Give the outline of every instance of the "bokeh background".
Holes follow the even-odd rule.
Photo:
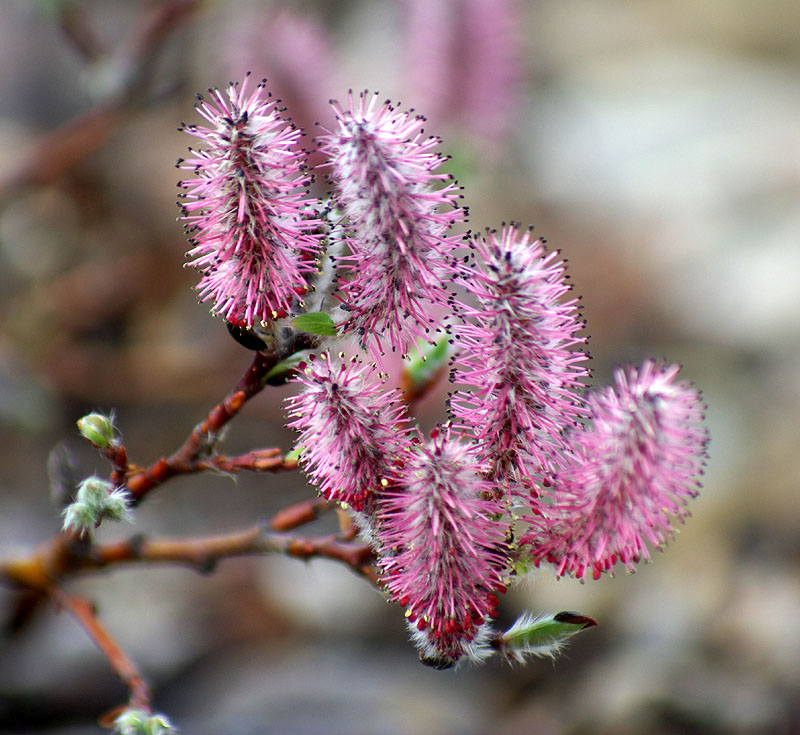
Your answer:
[[[566,256],[588,320],[596,383],[608,382],[614,366],[650,355],[676,360],[705,393],[712,441],[704,491],[674,543],[635,573],[583,585],[540,571],[508,596],[501,612],[510,622],[519,611],[577,610],[600,619],[601,626],[576,638],[559,661],[436,672],[420,666],[402,628],[402,612],[334,563],[268,558],[231,560],[207,578],[182,569],[125,569],[75,582],[72,588],[95,599],[104,621],[155,683],[158,705],[189,735],[255,735],[259,733],[515,734],[800,733],[800,124],[800,4],[782,1],[708,0],[430,0],[253,2],[1,0],[0,5],[0,555],[31,551],[60,526],[49,491],[48,456],[55,445],[72,454],[82,476],[107,468],[76,436],[74,421],[90,409],[114,410],[133,460],[145,464],[176,448],[196,421],[230,388],[251,359],[193,297],[194,274],[182,268],[185,240],[177,218],[174,162],[191,142],[176,126],[194,118],[193,93],[252,72],[268,78],[298,124],[329,123],[328,99],[368,87],[425,113],[464,189],[475,230],[513,220],[530,223]],[[46,611],[0,644],[0,731],[7,733],[100,733],[95,717],[124,699],[124,690],[71,617]],[[309,493],[298,475],[182,478],[167,485],[136,512],[145,533],[179,535],[238,529]],[[230,453],[272,444],[289,448],[293,437],[282,427],[281,388],[250,403],[225,437]],[[423,405],[423,420],[436,420],[437,397]],[[12,592],[2,590],[0,610],[11,610]]]

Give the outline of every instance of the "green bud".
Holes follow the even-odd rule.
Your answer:
[[[124,521],[128,522],[132,521],[131,498],[127,491],[121,488],[115,488],[109,481],[94,476],[85,479],[79,484],[75,501],[64,510],[64,526],[65,530],[71,529],[90,534],[99,523],[105,518],[114,521]]]
[[[88,505],[96,510],[98,517],[104,513],[106,501],[110,493],[114,492],[114,486],[108,481],[94,476],[85,479],[79,483],[76,495],[76,501]]]
[[[82,536],[91,536],[100,517],[95,508],[83,502],[73,502],[66,507],[62,514],[64,519],[62,526],[63,530],[68,532],[72,531],[77,533]]]
[[[143,735],[146,731],[144,729],[150,716],[142,710],[132,709],[125,709],[114,721],[115,731],[121,735]]]
[[[97,447],[101,449],[106,449],[110,447],[114,441],[115,429],[111,418],[99,413],[91,413],[80,418],[77,423],[80,434]]]
[[[499,638],[498,647],[505,657],[513,661],[522,662],[527,655],[554,658],[572,636],[581,631],[597,625],[595,619],[573,612],[564,611],[555,614],[537,617],[527,613],[523,614],[508,631]]]
[[[177,732],[165,715],[161,714],[150,715],[142,710],[130,708],[123,711],[114,721],[115,732],[119,735],[171,735]]]
[[[421,393],[426,389],[431,381],[435,380],[446,365],[450,356],[450,346],[448,337],[443,337],[432,345],[426,344],[421,351],[415,348],[411,350],[410,355],[406,358],[403,373],[403,383],[415,393]]]
[[[107,518],[112,521],[121,522],[132,522],[133,518],[133,514],[130,507],[131,497],[128,492],[119,487],[108,494],[105,500],[103,513],[103,517]]]
[[[178,732],[165,716],[161,714],[152,715],[149,723],[152,735],[169,735]]]

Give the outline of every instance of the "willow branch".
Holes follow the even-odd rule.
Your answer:
[[[65,36],[71,43],[73,47],[85,61],[90,62],[98,61],[105,55],[107,51],[90,24],[86,8],[77,2],[61,2],[57,8],[58,18],[61,29]]]
[[[147,539],[139,535],[123,541],[96,545],[66,534],[59,534],[47,545],[29,557],[15,560],[0,560],[0,581],[22,589],[53,596],[53,591],[61,580],[83,573],[98,571],[113,566],[135,563],[181,564],[202,573],[211,573],[219,561],[227,558],[276,553],[300,559],[325,558],[343,563],[356,573],[378,586],[378,576],[374,564],[376,558],[371,546],[355,541],[351,533],[340,533],[319,537],[298,536],[290,533],[272,531],[268,524],[257,524],[252,527],[227,534],[179,539]],[[327,510],[320,504],[297,504],[296,511],[305,505],[307,511],[316,507],[316,512]],[[290,525],[288,512],[285,519],[278,524]],[[60,601],[64,593],[56,591],[55,598]]]
[[[277,512],[269,521],[270,530],[281,532],[286,532],[311,522],[315,520],[325,513],[336,507],[336,503],[327,500],[323,498],[315,498],[290,505]]]
[[[126,116],[119,102],[101,103],[52,132],[41,137],[9,173],[0,180],[0,204],[30,186],[52,183],[102,145]]]
[[[374,568],[375,555],[369,545],[346,540],[339,534],[317,537],[306,537],[285,533],[270,532],[264,524],[258,524],[243,530],[220,535],[180,539],[148,539],[138,536],[124,541],[95,546],[80,563],[80,571],[99,570],[109,566],[131,563],[171,563],[184,565],[203,573],[210,573],[222,559],[235,557],[276,553],[300,559],[325,558],[344,563],[354,572],[377,584],[377,575]]]
[[[182,446],[170,456],[161,458],[147,468],[129,471],[127,482],[127,487],[135,503],[139,503],[149,491],[176,475],[196,472],[213,467],[225,470],[225,461],[231,459],[230,471],[238,471],[236,458],[213,458],[212,451],[220,432],[251,398],[261,392],[266,384],[266,376],[275,365],[301,349],[305,349],[315,346],[314,338],[304,333],[297,333],[292,342],[273,352],[257,352],[251,364],[234,388],[193,430]],[[295,468],[296,464],[280,458],[276,455],[256,457],[264,469],[275,471]]]
[[[296,459],[286,459],[279,448],[257,449],[240,455],[229,456],[216,454],[205,460],[199,460],[194,463],[195,471],[215,470],[232,473],[243,471],[262,472],[276,472],[294,470],[298,464]]]
[[[67,610],[75,617],[98,648],[108,660],[110,664],[130,692],[130,707],[151,712],[151,694],[149,685],[137,667],[98,620],[93,605],[85,599],[69,594],[59,587],[52,587],[49,594],[59,606]]]
[[[287,506],[268,521],[244,530],[220,535],[182,539],[147,539],[138,535],[124,541],[100,545],[73,533],[61,532],[31,554],[20,558],[0,559],[0,583],[16,588],[35,606],[52,593],[56,585],[77,574],[101,570],[110,566],[129,563],[172,563],[183,564],[203,573],[210,573],[220,560],[231,557],[277,553],[300,559],[326,558],[344,563],[353,571],[378,586],[378,577],[374,564],[376,557],[370,546],[356,541],[353,529],[322,537],[293,536],[289,531],[316,519],[336,505],[320,497]]]

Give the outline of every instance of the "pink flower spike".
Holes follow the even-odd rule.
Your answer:
[[[452,381],[471,387],[471,392],[460,390],[452,397],[451,410],[458,427],[471,432],[479,445],[481,458],[491,463],[490,477],[534,480],[553,471],[567,446],[562,433],[586,414],[582,404],[583,380],[589,373],[584,364],[588,357],[581,347],[587,340],[578,334],[583,327],[576,299],[565,299],[571,287],[566,279],[564,262],[558,259],[558,252],[547,252],[541,240],[532,240],[531,232],[512,225],[471,240],[479,267],[465,263],[461,283],[478,302],[478,307],[464,306],[465,323],[452,328],[457,350]]]
[[[591,394],[587,401],[593,423],[587,430],[573,432],[575,460],[557,476],[554,491],[555,501],[545,516],[532,519],[537,529],[525,538],[535,561],[547,560],[555,564],[559,576],[569,572],[582,580],[590,569],[595,579],[621,561],[630,572],[636,562],[650,557],[648,545],[661,547],[672,534],[671,519],[684,520],[688,515],[687,500],[698,495],[709,435],[703,424],[704,407],[698,391],[685,381],[676,381],[679,365],[661,366],[649,359],[638,369],[616,370],[615,386]]]
[[[422,135],[423,118],[396,109],[388,102],[379,105],[377,96],[362,92],[356,100],[351,93],[347,110],[332,101],[339,129],[320,138],[321,149],[330,159],[338,204],[344,215],[350,254],[339,261],[348,276],[340,285],[341,296],[350,314],[344,330],[356,333],[375,359],[381,354],[380,340],[387,340],[392,349],[403,354],[420,339],[428,340],[436,322],[430,315],[430,305],[447,306],[450,295],[443,284],[450,274],[452,255],[460,238],[446,233],[455,222],[464,220],[464,212],[455,205],[460,191],[452,182],[436,188],[451,177],[436,172],[444,158],[434,151],[440,140]]]
[[[387,483],[393,481],[397,457],[408,443],[408,431],[404,419],[405,408],[398,390],[388,390],[374,377],[375,365],[361,363],[354,359],[345,360],[343,355],[333,360],[326,352],[317,359],[311,359],[296,379],[306,387],[303,392],[287,400],[291,421],[288,425],[299,432],[298,444],[304,450],[299,461],[322,495],[327,499],[347,503],[356,511],[371,512],[377,495]]]
[[[435,435],[428,446],[420,445],[406,459],[398,484],[385,492],[379,503],[378,535],[383,582],[392,599],[405,607],[409,626],[423,662],[442,669],[464,656],[480,660],[485,654],[486,620],[496,614],[497,595],[504,590],[501,576],[506,565],[505,526],[498,520],[501,510],[499,503],[486,499],[491,488],[466,444],[461,443],[447,431]]]
[[[200,301],[213,300],[213,310],[227,321],[248,328],[289,314],[299,294],[305,292],[308,277],[316,268],[315,259],[320,246],[319,223],[316,201],[303,198],[311,177],[304,171],[302,151],[296,148],[301,132],[280,117],[276,104],[264,91],[264,80],[248,95],[246,77],[242,86],[232,83],[224,90],[210,89],[210,100],[200,99],[195,108],[209,122],[209,126],[187,125],[183,129],[203,142],[205,149],[191,150],[192,158],[178,161],[178,166],[196,176],[179,184],[185,191],[180,209],[193,247],[187,254],[188,264],[203,272],[198,288]]]
[[[495,154],[507,148],[513,141],[512,129],[523,95],[527,73],[523,48],[524,17],[519,0],[402,0],[405,31],[404,48],[407,95],[416,101],[436,124],[455,125],[459,132],[479,147],[480,155]]]

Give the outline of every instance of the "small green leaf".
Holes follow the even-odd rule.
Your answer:
[[[445,336],[433,344],[426,345],[421,352],[415,348],[411,351],[410,357],[406,358],[403,373],[403,382],[417,392],[423,392],[428,383],[437,377],[438,372],[445,366],[449,358],[449,338]]]
[[[542,657],[554,657],[563,647],[569,638],[581,631],[597,625],[597,620],[572,611],[563,611],[558,613],[539,617],[527,613],[521,616],[510,629],[500,636],[499,648],[507,658],[521,662],[528,654]]]
[[[285,384],[289,379],[293,370],[304,360],[308,358],[308,351],[301,351],[290,356],[284,360],[276,364],[273,368],[269,370],[264,378],[265,385],[279,386]]]
[[[300,314],[292,320],[292,326],[299,330],[312,334],[324,336],[334,336],[338,334],[336,327],[331,317],[327,313],[321,312],[309,312],[311,313]]]
[[[305,452],[305,448],[300,445],[296,445],[294,448],[284,455],[284,461],[288,461],[299,460],[300,456]]]

